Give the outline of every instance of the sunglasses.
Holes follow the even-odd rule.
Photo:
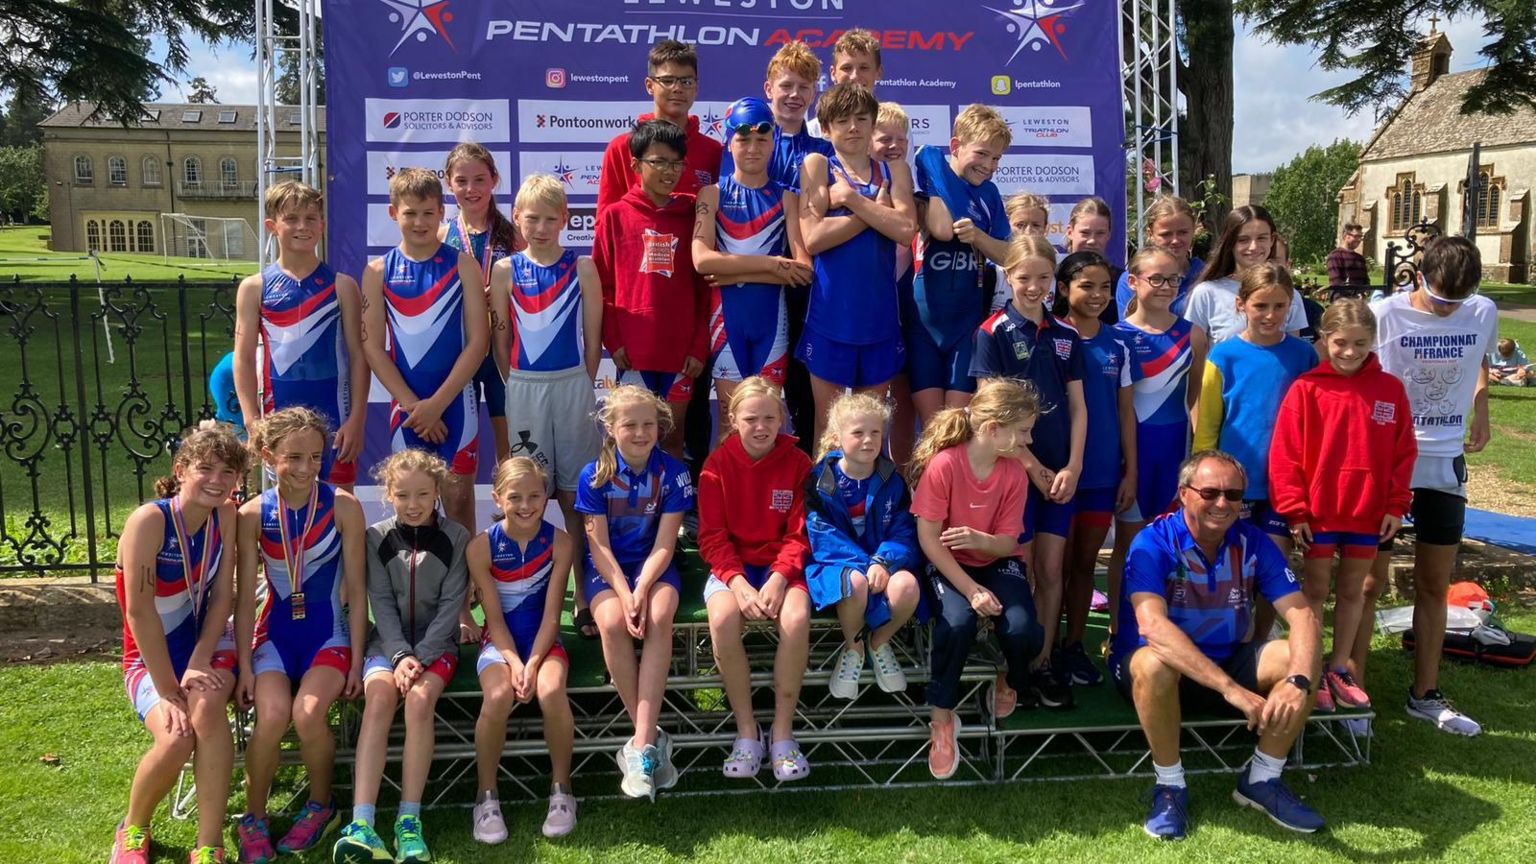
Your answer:
[[[1239,488],[1197,487],[1187,486],[1185,488],[1195,493],[1204,501],[1211,502],[1222,496],[1230,503],[1241,503],[1246,489]]]
[[[1470,294],[1466,297],[1458,299],[1449,299],[1441,296],[1431,289],[1427,280],[1420,276],[1419,279],[1419,286],[1430,300],[1438,305],[1449,306],[1456,306],[1464,303],[1473,296],[1477,294],[1480,286],[1475,286]]]
[[[773,130],[773,123],[765,120],[753,124],[743,123],[730,127],[729,131],[735,134],[742,134],[753,132],[760,134],[770,134]]]

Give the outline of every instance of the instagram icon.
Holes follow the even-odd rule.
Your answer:
[[[547,88],[556,89],[561,89],[567,86],[567,74],[565,69],[561,68],[547,68],[545,74],[545,84]]]

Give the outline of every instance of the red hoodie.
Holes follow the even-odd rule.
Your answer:
[[[722,161],[723,144],[699,132],[699,118],[690,114],[687,122],[685,164],[674,191],[679,193],[696,194],[699,189],[717,182]],[[600,172],[597,211],[601,213],[610,205],[620,200],[638,179],[632,168],[632,155],[629,149],[629,132],[614,137],[606,147]],[[653,112],[637,116],[637,122],[643,122],[657,118]]]
[[[1410,405],[1403,382],[1384,372],[1374,353],[1354,376],[1342,376],[1326,361],[1298,378],[1286,393],[1275,424],[1269,458],[1271,506],[1291,524],[1308,523],[1312,531],[1349,532],[1376,535],[1385,514],[1403,517],[1411,502],[1410,482],[1417,453]]]
[[[744,565],[764,566],[785,576],[791,585],[805,586],[803,563],[809,548],[805,523],[804,489],[811,467],[809,457],[796,447],[795,437],[781,434],[768,454],[755,462],[748,456],[739,436],[733,433],[707,459],[698,478],[699,552],[714,575],[725,582],[744,572]]]
[[[706,362],[709,308],[709,286],[695,272],[691,256],[691,241],[694,224],[694,195],[674,194],[664,206],[658,208],[637,183],[623,198],[599,214],[592,256],[601,281],[603,298],[602,342],[610,354],[624,347],[630,368],[648,372],[679,373],[687,356]]]

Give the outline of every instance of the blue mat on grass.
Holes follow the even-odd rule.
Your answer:
[[[1477,540],[1530,555],[1536,555],[1536,518],[1522,517],[1471,508],[1467,508],[1464,535]]]

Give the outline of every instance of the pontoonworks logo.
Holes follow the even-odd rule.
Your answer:
[[[453,19],[453,14],[448,11],[449,0],[379,0],[392,10],[387,15],[390,22],[401,24],[402,32],[401,38],[391,50],[391,56],[408,40],[414,37],[418,43],[425,43],[433,33],[443,40],[455,54],[456,48],[446,28]]]
[[[1084,0],[1012,0],[1013,8],[1005,10],[989,6],[983,7],[1002,17],[1007,22],[1005,30],[1014,37],[1018,45],[1006,62],[1010,63],[1026,48],[1039,52],[1047,45],[1055,48],[1063,59],[1069,59],[1060,37],[1066,32],[1066,19],[1085,6]]]

